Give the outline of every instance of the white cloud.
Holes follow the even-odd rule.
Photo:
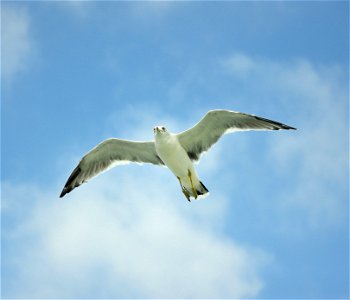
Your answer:
[[[4,80],[11,81],[15,76],[24,71],[29,67],[35,53],[34,45],[30,30],[30,20],[26,10],[18,6],[10,6],[2,5],[1,9],[2,23],[1,37],[2,43],[2,77]]]
[[[138,298],[235,298],[256,296],[263,287],[263,281],[259,274],[261,269],[267,262],[267,255],[259,250],[242,246],[223,234],[227,215],[227,200],[219,195],[211,199],[187,203],[174,177],[164,168],[131,166],[118,168],[92,180],[89,184],[83,185],[63,199],[58,198],[59,189],[50,190],[26,185],[3,184],[4,212],[3,243],[14,251],[2,253],[14,275],[7,274],[6,284],[3,284],[3,296],[19,298]]]
[[[265,151],[270,154],[267,158],[271,163],[276,164],[280,176],[291,182],[281,194],[281,202],[276,204],[281,205],[281,224],[280,229],[299,232],[308,228],[332,227],[344,224],[348,216],[347,202],[348,184],[348,128],[349,124],[348,113],[348,94],[346,84],[342,84],[345,70],[342,66],[316,66],[306,60],[298,60],[287,62],[281,62],[252,57],[241,53],[227,59],[224,65],[226,70],[235,75],[236,80],[249,81],[249,86],[254,87],[254,92],[262,99],[260,105],[272,115],[284,116],[283,121],[299,129],[291,134],[274,135],[270,138],[272,142]],[[299,221],[295,225],[295,220],[288,219],[283,217],[292,212]],[[274,99],[279,98],[277,105]],[[245,75],[241,76],[240,71]],[[269,100],[264,100],[272,96]]]
[[[306,62],[299,62],[283,80],[285,85],[299,97],[305,100],[299,108],[297,119],[300,129],[296,138],[284,137],[279,145],[273,148],[273,154],[290,163],[295,159],[299,165],[296,183],[296,189],[290,193],[286,199],[287,207],[296,206],[305,208],[309,213],[309,226],[316,227],[342,224],[347,218],[347,205],[348,197],[346,197],[348,182],[348,139],[349,135],[348,100],[345,89],[339,86],[328,78],[327,73],[334,72],[332,68],[325,70],[325,74]]]

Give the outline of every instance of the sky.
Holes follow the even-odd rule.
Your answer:
[[[349,297],[349,4],[345,1],[212,2],[186,1],[125,2],[1,1],[1,299],[190,298],[318,299],[344,299]],[[196,167],[200,179],[211,192],[207,198],[189,203],[183,195],[176,178],[165,167],[131,164],[115,168],[97,177],[60,199],[59,195],[68,177],[82,156],[100,142],[109,137],[137,140],[153,140],[153,126],[164,125],[175,134],[194,125],[209,109],[228,109],[257,115],[297,127],[298,131],[242,132],[226,135],[204,156]]]

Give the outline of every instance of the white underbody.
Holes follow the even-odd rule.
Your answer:
[[[196,188],[200,183],[192,162],[189,157],[187,153],[183,148],[179,142],[176,136],[171,134],[158,134],[155,138],[155,145],[157,153],[164,163],[173,173],[176,177],[180,178],[182,184],[187,190],[191,191],[191,182],[189,176],[189,171],[190,171],[192,179],[193,184]]]

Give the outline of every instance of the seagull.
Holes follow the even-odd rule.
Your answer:
[[[226,110],[211,110],[193,127],[178,134],[172,134],[163,126],[158,126],[154,127],[154,141],[134,141],[111,138],[104,141],[91,150],[82,158],[77,166],[69,177],[59,197],[64,196],[75,188],[101,173],[115,166],[131,162],[142,163],[148,163],[168,167],[177,178],[180,184],[181,189],[187,200],[195,199],[207,196],[209,191],[199,179],[193,163],[199,161],[201,154],[208,151],[224,134],[237,131],[260,130],[295,130],[296,128],[275,121],[249,114]]]

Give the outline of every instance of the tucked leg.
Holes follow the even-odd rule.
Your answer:
[[[188,201],[191,202],[190,200],[190,196],[188,192],[183,186],[181,182],[180,177],[177,177],[177,179],[178,179],[183,193]]]
[[[192,189],[195,199],[197,199],[198,196],[197,193],[196,189],[195,189],[193,184],[192,177],[190,170],[188,170],[188,174],[190,181]]]

